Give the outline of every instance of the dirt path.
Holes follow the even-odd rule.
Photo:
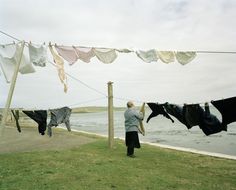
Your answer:
[[[61,129],[53,128],[53,136],[51,137],[45,134],[44,136],[40,135],[35,127],[30,127],[22,128],[22,132],[20,133],[17,131],[15,127],[5,127],[3,134],[1,137],[0,142],[0,154],[6,153],[17,152],[28,152],[32,151],[53,150],[58,150],[76,147],[79,147],[80,145],[96,141],[96,139],[91,137],[87,137],[78,133],[73,132],[69,132],[65,130]]]

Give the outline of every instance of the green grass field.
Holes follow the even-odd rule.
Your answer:
[[[115,140],[115,145],[113,149],[109,150],[107,144],[107,139],[99,138],[94,142],[83,145],[77,148],[55,151],[47,151],[20,153],[16,153],[0,154],[0,189],[13,190],[33,190],[37,189],[44,190],[48,189],[53,190],[90,189],[88,190],[100,189],[104,190],[109,189],[122,189],[127,190],[138,189],[142,190],[147,189],[161,189],[166,190],[173,189],[210,190],[221,189],[225,190],[236,189],[236,161],[216,158],[194,154],[164,149],[143,144],[141,149],[136,151],[137,158],[130,158],[126,156],[124,142],[119,140]]]

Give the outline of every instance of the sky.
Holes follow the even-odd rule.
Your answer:
[[[236,51],[236,18],[236,0],[230,0],[203,0],[115,0],[111,1],[107,0],[62,0],[52,1],[42,0],[38,1],[28,0],[0,0],[0,30],[25,41],[38,44],[51,42],[66,45],[77,45],[94,47],[129,48],[136,50],[148,50],[154,48],[158,50],[180,50],[189,51],[193,50],[226,51]],[[102,93],[98,93],[80,82],[68,77],[68,92],[64,93],[55,68],[50,63],[44,68],[35,67],[37,73],[25,75],[19,74],[17,80],[13,97],[11,107],[48,109],[66,106],[76,107],[93,105],[100,106],[107,106],[107,98],[102,94],[107,94],[107,81],[113,81],[114,106],[125,106],[128,100],[134,100],[136,105],[141,105],[141,102],[167,102],[179,104],[188,103],[200,103],[235,96],[236,92],[236,54],[197,54],[196,58],[187,65],[183,66],[176,62],[168,64],[159,62],[146,63],[137,57],[135,53],[129,54],[118,54],[118,58],[111,64],[104,64],[93,58],[90,64],[79,61],[70,67],[65,61],[65,71],[91,87]],[[10,85],[5,82],[5,78],[0,74],[0,107],[4,107]],[[0,34],[0,44],[10,43],[14,40]],[[53,60],[49,52],[48,59]]]

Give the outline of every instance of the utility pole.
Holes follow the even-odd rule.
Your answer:
[[[113,88],[112,86],[113,82],[109,81],[108,84],[108,140],[109,148],[113,148],[114,138],[114,124],[113,107]]]

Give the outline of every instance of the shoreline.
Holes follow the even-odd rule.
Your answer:
[[[188,148],[180,147],[168,145],[158,143],[154,143],[148,142],[140,141],[140,143],[149,145],[158,147],[163,148],[174,150],[185,152],[187,152],[197,154],[209,156],[214,157],[228,159],[232,160],[236,160],[236,156],[225,154],[212,152],[197,150],[198,149]],[[109,138],[107,137],[109,136],[100,134],[89,132],[83,131],[75,129],[71,129],[71,131],[81,133],[90,135],[94,135],[100,137]],[[118,137],[114,137],[114,139],[119,139],[124,141],[126,139]],[[66,128],[57,126],[57,128],[63,129],[66,130]]]

